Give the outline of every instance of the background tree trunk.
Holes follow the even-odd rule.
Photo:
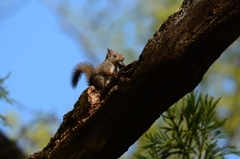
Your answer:
[[[103,98],[92,86],[85,90],[75,105],[73,110],[64,116],[64,120],[56,134],[50,141],[48,145],[41,151],[32,155],[28,158],[57,158],[61,159],[70,158],[97,159],[112,159],[120,157],[152,124],[160,115],[174,103],[197,86],[208,69],[212,64],[230,44],[234,42],[240,35],[240,1],[236,0],[231,0],[227,1],[223,0],[185,0],[183,4],[161,27],[148,42],[138,60],[124,68],[119,75],[117,83]]]
[[[3,159],[21,159],[25,157],[27,156],[24,154],[23,153],[17,146],[15,142],[10,140],[0,131],[0,158]]]

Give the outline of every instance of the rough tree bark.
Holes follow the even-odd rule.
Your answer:
[[[138,60],[124,68],[119,75],[117,83],[111,89],[103,98],[92,86],[85,90],[76,103],[73,110],[66,114],[63,122],[54,136],[43,150],[32,155],[28,158],[71,159],[114,159],[120,157],[152,124],[160,115],[174,103],[197,86],[208,69],[227,47],[239,37],[240,33],[240,0],[185,0],[180,8],[172,15],[167,20],[148,42]]]

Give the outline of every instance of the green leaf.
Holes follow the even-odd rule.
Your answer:
[[[220,121],[215,121],[217,113],[215,109],[220,98],[214,102],[214,98],[207,95],[203,98],[201,94],[197,96],[195,92],[191,92],[182,100],[183,102],[179,113],[176,109],[177,105],[176,103],[170,108],[166,111],[162,117],[165,122],[166,126],[161,127],[158,132],[146,134],[145,136],[146,140],[146,145],[141,148],[149,154],[148,158],[164,158],[177,156],[185,159],[196,158],[213,159],[220,158],[224,158],[224,155],[229,154],[235,154],[239,156],[240,152],[235,150],[235,147],[230,146],[220,147],[217,143],[218,139],[227,138],[228,134],[222,131],[221,128],[225,123],[227,119]]]

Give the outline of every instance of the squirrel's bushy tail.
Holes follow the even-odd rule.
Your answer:
[[[94,73],[94,66],[90,63],[84,62],[86,63],[81,63],[77,65],[76,66],[73,70],[72,75],[71,84],[72,82],[72,86],[74,89],[77,85],[78,81],[81,77],[82,73],[85,73],[89,82],[90,78]]]

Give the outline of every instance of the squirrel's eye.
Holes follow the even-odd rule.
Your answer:
[[[115,57],[117,57],[116,53],[114,56]]]

